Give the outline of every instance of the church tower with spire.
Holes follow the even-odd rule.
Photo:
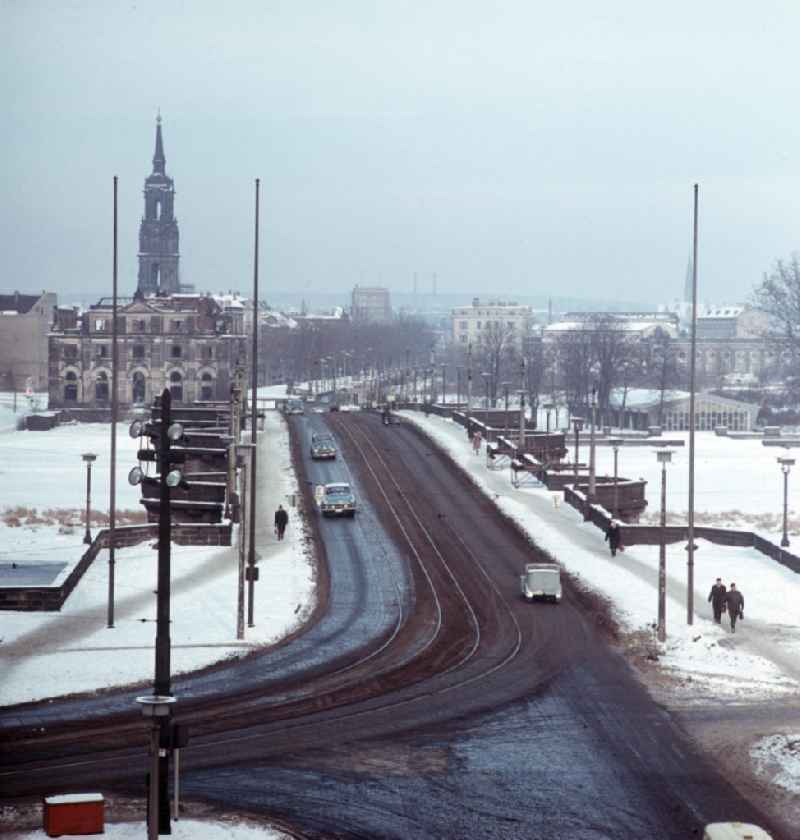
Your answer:
[[[138,275],[137,296],[168,295],[180,292],[179,271],[179,234],[177,222],[174,216],[174,182],[165,172],[165,162],[160,113],[156,121],[155,153],[153,157],[153,172],[145,179],[144,190],[145,208],[139,231]]]

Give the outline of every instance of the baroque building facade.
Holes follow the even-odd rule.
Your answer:
[[[235,370],[247,365],[247,340],[244,334],[242,309],[226,307],[223,302],[206,295],[177,295],[173,296],[129,299],[117,308],[118,400],[124,406],[149,403],[166,388],[170,389],[174,402],[186,404],[197,401],[228,400]],[[104,298],[80,316],[57,322],[50,336],[50,406],[54,408],[86,407],[101,408],[110,405],[112,368],[112,301]]]

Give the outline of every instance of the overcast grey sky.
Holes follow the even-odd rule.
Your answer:
[[[357,281],[410,291],[415,270],[423,286],[436,271],[440,291],[571,295],[658,302],[680,294],[691,243],[691,187],[701,182],[700,299],[721,302],[744,298],[775,259],[798,249],[800,122],[797,100],[800,3],[744,0],[493,2],[484,0],[176,2],[172,0],[0,0],[0,84],[5,105],[0,232],[4,289],[103,290],[111,287],[111,176],[120,177],[120,292],[134,290],[143,180],[151,170],[156,110],[161,108],[168,173],[175,179],[183,280],[203,289],[248,289],[252,274],[253,178],[262,177],[262,288],[348,289]]]

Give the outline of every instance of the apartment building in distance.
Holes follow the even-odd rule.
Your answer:
[[[457,345],[479,348],[494,336],[503,333],[521,347],[524,340],[530,333],[535,321],[533,309],[528,305],[521,305],[515,302],[497,301],[492,300],[483,302],[478,298],[474,298],[470,306],[455,307],[452,311],[453,339]]]
[[[43,292],[39,294],[0,294],[0,390],[22,391],[29,386],[35,391],[46,389],[48,379],[48,335],[57,301],[56,293]]]
[[[352,291],[351,302],[351,317],[354,322],[387,322],[392,320],[392,313],[389,289],[382,287],[365,287],[356,285]]]

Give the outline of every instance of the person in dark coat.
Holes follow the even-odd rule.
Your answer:
[[[742,593],[736,589],[736,585],[732,582],[726,596],[726,605],[730,621],[731,628],[731,632],[735,634],[735,626],[738,618],[743,618],[743,613],[744,599]]]
[[[612,519],[610,522],[605,535],[605,539],[609,544],[610,552],[612,557],[615,557],[617,550],[623,551],[621,536],[621,531],[616,520]]]
[[[279,505],[279,507],[275,513],[274,522],[278,540],[283,540],[286,527],[289,519],[287,511],[283,509],[282,505]]]
[[[715,583],[712,587],[708,599],[712,606],[715,623],[721,623],[721,616],[726,607],[726,595],[727,591],[725,585],[722,583],[721,578],[717,578]]]

